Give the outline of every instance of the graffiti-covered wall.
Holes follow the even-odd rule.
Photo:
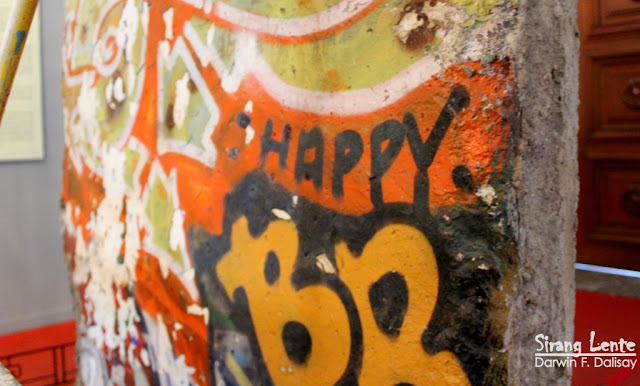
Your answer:
[[[86,384],[292,384],[405,385],[501,383],[507,377],[504,344],[508,294],[516,256],[512,211],[513,204],[515,87],[512,53],[517,9],[516,0],[283,0],[258,2],[246,0],[67,0],[64,54],[64,80],[66,147],[63,204],[65,249],[78,306],[79,334],[78,349],[82,380]]]

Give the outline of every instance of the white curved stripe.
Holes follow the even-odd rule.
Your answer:
[[[258,55],[251,71],[267,93],[282,105],[306,112],[322,114],[336,113],[342,115],[354,115],[374,111],[393,104],[442,70],[442,65],[431,55],[420,60],[393,77],[383,82],[367,88],[349,91],[331,92],[316,91],[299,88],[284,81],[274,72],[262,56]]]
[[[214,14],[220,18],[235,25],[240,26],[256,33],[287,37],[303,36],[324,31],[342,23],[357,15],[365,8],[372,4],[376,0],[361,0],[354,5],[352,0],[344,0],[339,3],[325,10],[309,16],[294,18],[274,18],[256,14],[231,6],[224,2],[215,2]]]
[[[353,115],[372,112],[393,104],[446,68],[457,63],[479,60],[486,47],[481,44],[496,26],[491,22],[473,31],[474,38],[468,40],[465,48],[458,56],[458,61],[443,61],[432,54],[426,56],[389,79],[368,88],[335,92],[327,92],[304,89],[288,83],[281,78],[271,67],[259,51],[248,53],[236,58],[236,61],[245,60],[249,62],[245,65],[268,94],[281,104],[301,111],[320,114],[326,114],[333,113],[343,115]]]

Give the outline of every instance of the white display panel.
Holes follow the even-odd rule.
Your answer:
[[[44,156],[42,105],[41,58],[39,7],[34,17],[18,69],[0,126],[0,161],[13,161],[42,160]],[[4,33],[11,6],[12,0],[0,0],[0,32]]]

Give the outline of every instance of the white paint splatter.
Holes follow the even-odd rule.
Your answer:
[[[215,24],[212,24],[208,30],[206,35],[206,39],[205,39],[207,47],[212,47],[213,45],[214,40],[215,36]],[[209,63],[208,59],[207,62],[208,63],[203,63],[203,65],[208,65]]]
[[[88,330],[88,334],[99,346],[103,344],[111,351],[116,351],[122,361],[126,361],[127,354],[125,344],[128,337],[138,338],[136,323],[139,319],[134,300],[123,292],[121,285],[135,281],[135,262],[137,258],[137,250],[127,258],[120,256],[123,241],[132,241],[124,235],[124,223],[119,219],[124,208],[125,190],[124,173],[125,153],[104,144],[102,149],[104,169],[103,177],[104,197],[95,212],[91,213],[87,228],[91,234],[90,242],[86,243],[82,235],[82,230],[78,227],[75,253],[76,267],[73,278],[74,283],[87,283],[84,296],[88,318],[87,323],[91,325]],[[131,203],[132,210],[135,214],[135,204]],[[129,219],[130,224],[136,222]]]
[[[319,254],[321,255],[317,255],[315,261],[316,261],[316,265],[323,273],[328,274],[334,274],[336,273],[336,269],[328,258],[326,254]]]
[[[170,53],[170,45],[168,41],[166,40],[162,40],[158,45],[158,49],[159,55],[163,62],[167,64]]]
[[[424,24],[424,20],[418,18],[419,14],[413,11],[405,14],[398,24],[392,27],[392,33],[400,39],[405,44],[407,40],[412,31],[418,28]]]
[[[195,373],[195,368],[187,365],[184,353],[178,356],[174,356],[174,348],[170,338],[169,333],[162,317],[159,313],[155,321],[145,313],[145,321],[148,327],[148,335],[149,347],[151,351],[151,365],[158,374],[158,378],[161,386],[177,385],[186,386],[194,384],[192,375]]]
[[[158,261],[161,272],[163,278],[166,279],[168,278],[169,272],[168,262],[166,258],[164,258],[160,257],[159,259],[158,257]]]
[[[205,307],[202,307],[196,304],[192,304],[187,307],[187,313],[195,315],[198,315],[203,316],[205,324],[208,325],[209,319],[209,309]]]
[[[175,90],[175,99],[173,109],[173,120],[175,125],[177,129],[181,129],[184,124],[190,99],[190,93],[188,85],[190,80],[189,72],[186,72],[180,80],[176,81]]]
[[[76,240],[75,246],[74,255],[75,268],[72,273],[72,279],[73,283],[77,286],[84,284],[88,281],[90,272],[90,267],[88,263],[88,259],[90,258],[87,246],[85,242],[84,237],[82,237],[82,229],[79,225],[77,229],[74,233],[79,236]]]
[[[76,233],[76,228],[75,224],[73,220],[73,209],[72,205],[66,201],[64,209],[61,216],[62,224],[62,231],[65,232],[71,236],[74,236]]]
[[[169,8],[168,10],[163,13],[163,18],[165,25],[165,39],[170,40],[172,40],[174,36],[173,33],[173,20],[174,12],[173,8]]]
[[[476,196],[477,197],[481,199],[487,206],[491,206],[492,205],[494,201],[496,196],[496,192],[495,190],[491,185],[487,184],[482,184],[484,185],[479,186],[475,194]]]
[[[97,120],[95,119],[98,107],[98,102],[97,89],[93,86],[94,76],[88,72],[84,72],[79,95],[76,104],[78,115],[78,122],[71,122],[70,129],[71,140],[72,144],[79,147],[84,143],[88,143],[91,151],[95,157],[99,153],[101,148],[99,130]]]
[[[169,237],[169,244],[172,251],[183,250],[186,246],[186,240],[184,230],[184,225],[185,212],[179,208],[174,210],[171,225]]]
[[[461,26],[472,16],[465,13],[463,8],[448,4],[439,2],[433,6],[432,6],[426,1],[421,12],[426,14],[429,20],[429,27],[433,28],[437,26],[440,29],[445,31],[455,25]],[[441,33],[440,37],[445,36],[440,32],[436,33]]]
[[[249,146],[250,142],[251,143],[255,136],[255,129],[249,124],[247,126],[245,130],[245,146]]]
[[[256,135],[256,130],[251,125],[247,125],[246,129],[245,127],[244,142],[245,146],[248,146]],[[253,111],[253,101],[248,101],[244,106],[244,110],[245,114],[250,115]]]
[[[251,143],[255,136],[255,130],[249,123],[245,129],[245,146],[249,146],[250,142]],[[250,100],[245,104],[244,111],[247,115],[250,115],[253,111],[253,102]]]
[[[274,208],[273,210],[272,208],[272,213],[278,218],[284,220],[291,220],[291,218],[290,214],[283,210],[282,209]]]
[[[126,231],[125,236],[125,241],[124,264],[128,271],[131,278],[136,278],[135,268],[139,255],[139,250],[141,249],[140,230],[140,219],[144,212],[142,202],[137,197],[129,196],[126,201],[127,212],[125,218]]]
[[[126,157],[125,153],[118,150],[103,143],[102,146],[103,163],[104,167],[103,176],[103,185],[105,193],[104,199],[101,201],[95,214],[95,222],[93,225],[93,236],[97,250],[97,256],[111,267],[115,262],[119,254],[123,241],[124,229],[124,225],[120,220],[123,208],[126,185],[124,179],[124,170]],[[118,277],[119,281],[124,281],[125,277]]]
[[[251,114],[253,111],[253,101],[250,100],[245,104],[244,111],[247,114]]]
[[[125,100],[126,96],[125,92],[124,91],[124,83],[122,77],[118,76],[115,81],[113,87],[113,96],[115,100],[119,103],[120,103]]]

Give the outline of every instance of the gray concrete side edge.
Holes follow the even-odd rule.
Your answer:
[[[515,385],[570,385],[571,368],[535,368],[534,354],[537,346],[534,337],[541,332],[553,340],[573,340],[573,323],[575,303],[574,267],[575,257],[575,233],[577,228],[578,174],[577,162],[579,42],[577,23],[577,0],[520,0],[518,31],[515,53],[516,76],[520,127],[515,129],[516,165],[520,166],[514,176],[518,246],[518,268],[509,302],[510,308],[505,342],[509,357],[509,383]]]

